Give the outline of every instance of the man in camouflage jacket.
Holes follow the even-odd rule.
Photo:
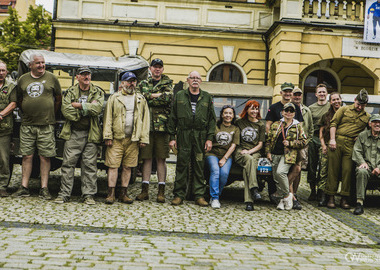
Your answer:
[[[169,135],[167,129],[167,123],[170,111],[173,95],[172,80],[167,76],[163,74],[164,68],[162,59],[154,59],[151,63],[150,67],[151,77],[147,80],[142,81],[139,85],[138,89],[146,99],[149,107],[151,120],[150,127],[149,145],[148,145],[140,150],[140,157],[143,161],[142,178],[142,192],[135,198],[140,201],[149,199],[149,193],[148,193],[150,177],[152,168],[152,159],[155,158],[157,163],[158,189],[157,202],[163,203],[165,200],[164,191],[165,193],[166,167],[166,160],[169,156]]]

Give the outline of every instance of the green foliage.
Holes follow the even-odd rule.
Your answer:
[[[22,52],[27,49],[48,49],[50,44],[52,23],[50,16],[44,12],[42,6],[34,7],[30,6],[28,12],[26,21],[22,22],[19,21],[19,17],[16,10],[10,7],[8,11],[9,17],[1,24],[2,30],[2,34],[0,38],[0,59],[7,63],[8,69],[9,71],[16,70],[19,57]]]

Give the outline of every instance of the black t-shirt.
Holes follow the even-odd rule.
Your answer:
[[[284,141],[282,134],[280,134],[277,139],[274,147],[272,151],[272,154],[279,155],[283,155],[284,153],[284,148],[283,139]]]
[[[153,86],[156,86],[158,84],[160,80],[153,80],[155,79],[152,80]]]
[[[191,103],[192,111],[193,115],[195,115],[196,107],[197,102],[200,95],[200,93],[196,95],[193,95],[191,92],[190,95],[191,99]]]
[[[268,120],[273,122],[278,121],[283,117],[281,114],[282,109],[283,111],[284,104],[281,103],[281,101],[278,102],[273,104],[269,107],[265,120]],[[298,120],[299,122],[303,122],[304,120],[302,116],[302,113],[299,106],[295,105],[296,109],[296,113],[294,119]]]

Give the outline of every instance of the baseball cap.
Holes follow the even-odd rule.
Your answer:
[[[281,91],[292,90],[294,89],[294,85],[292,83],[288,83],[286,82],[282,84],[281,87]]]
[[[91,74],[92,73],[89,67],[84,66],[80,67],[77,71],[77,74],[81,74],[87,72]]]
[[[295,110],[296,109],[294,104],[290,102],[285,104],[284,105],[283,110],[286,110],[288,108],[293,108]]]
[[[163,61],[161,59],[157,58],[153,60],[152,61],[150,65],[151,66],[157,65],[164,66]]]
[[[375,121],[380,121],[380,114],[373,114],[372,116],[371,114],[370,121],[370,122]]]
[[[136,75],[132,72],[127,71],[127,72],[124,73],[121,78],[121,81],[127,81],[133,78],[137,80],[137,79]]]
[[[297,87],[295,88],[294,88],[292,92],[293,94],[296,93],[303,93],[301,89]]]

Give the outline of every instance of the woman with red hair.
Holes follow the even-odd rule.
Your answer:
[[[236,125],[240,128],[240,143],[235,152],[235,159],[236,163],[243,167],[243,175],[245,188],[244,191],[244,199],[246,206],[245,210],[250,211],[254,211],[253,202],[255,200],[260,200],[261,196],[258,191],[257,172],[258,161],[260,157],[260,150],[262,149],[265,139],[265,124],[261,121],[260,110],[260,104],[254,100],[247,101],[243,110],[240,115],[240,119],[236,121]]]

